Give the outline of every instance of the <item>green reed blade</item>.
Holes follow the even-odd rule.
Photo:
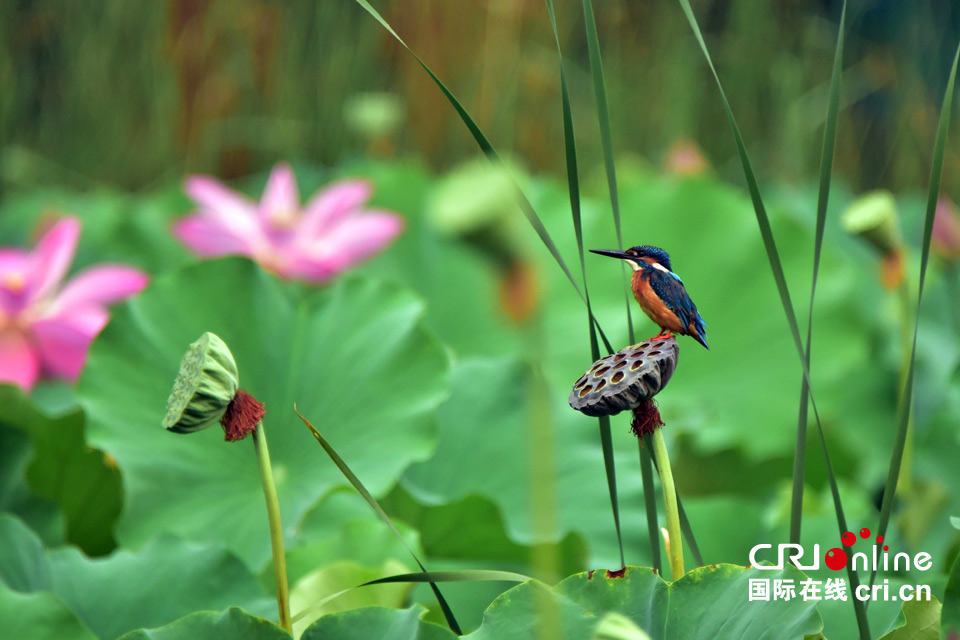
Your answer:
[[[591,73],[593,80],[600,134],[609,194],[614,221],[618,249],[623,251],[623,244],[618,190],[608,103],[597,29],[591,0],[583,0],[583,7]],[[632,309],[627,278],[630,274],[626,264],[621,261],[621,269],[625,284],[624,290],[628,329],[630,345],[636,343],[632,321]],[[654,542],[659,550],[659,536]]]
[[[813,271],[808,316],[808,326],[805,348],[805,364],[808,370],[810,365],[813,316],[813,311],[821,254],[836,142],[836,132],[838,116],[845,28],[846,0],[843,4],[831,78],[821,157]],[[794,460],[790,526],[790,543],[799,544],[801,531],[807,437],[809,387],[805,376],[801,382],[801,389]]]
[[[405,42],[367,0],[354,0],[376,20],[407,50],[430,77],[454,109],[486,157],[496,166],[509,174],[499,156],[483,132],[457,98],[414,51]],[[516,183],[514,183],[515,194],[525,216],[543,243],[562,270],[582,300],[587,304],[586,296],[577,283],[571,271],[552,238],[527,197]],[[600,325],[588,305],[591,320],[609,352],[614,351]]]
[[[429,573],[414,551],[399,532],[377,501],[330,444],[319,432],[295,407],[295,411],[327,454],[342,473],[378,516],[393,532],[407,549],[424,574]],[[457,636],[462,635],[462,631],[450,607],[434,581],[428,580],[440,606],[449,627]]]
[[[838,524],[841,534],[847,530],[839,492],[811,383],[809,371],[796,317],[770,224],[755,175],[738,125],[688,0],[678,0],[687,18],[705,58],[719,91],[723,107],[729,121],[753,205],[764,246],[802,368],[817,426],[825,461]],[[852,597],[861,640],[870,640],[869,624],[864,603]],[[859,586],[859,576],[848,565],[847,572],[852,590]]]
[[[512,572],[493,570],[454,570],[452,571],[442,571],[400,574],[377,579],[334,593],[311,605],[294,616],[292,621],[295,623],[314,613],[318,612],[326,605],[337,598],[354,590],[373,585],[395,583],[421,583],[428,582],[432,584],[440,582],[496,581],[509,582],[525,582],[532,579],[528,576]]]
[[[410,573],[391,576],[370,581],[359,586],[365,586],[378,584],[397,583],[449,582],[492,581],[517,582],[526,582],[534,578],[520,573],[497,570],[479,570],[452,570],[421,573]]]
[[[560,77],[562,115],[567,179],[572,218],[578,248],[585,298],[588,311],[588,321],[592,358],[595,362],[601,358],[594,328],[592,309],[587,284],[583,240],[578,166],[575,135],[568,87],[554,9],[553,0],[545,0],[557,48]],[[625,562],[620,524],[619,506],[612,441],[609,417],[598,418],[605,469],[617,536],[621,567],[625,566]],[[608,343],[608,352],[613,352]]]
[[[660,543],[659,526],[655,490],[653,482],[652,463],[649,445],[644,445],[642,440],[638,440],[643,495],[644,493],[645,511],[652,562],[652,566],[662,575],[662,562],[660,550]],[[689,541],[692,549],[696,544]],[[680,504],[678,495],[678,505],[682,510],[682,504]],[[703,564],[698,560],[698,566]]]
[[[681,530],[685,540],[688,542],[691,553],[697,566],[701,567],[705,565],[697,543],[693,534],[692,528],[679,495],[678,493],[677,500]]]
[[[944,95],[935,141],[927,199],[927,203],[923,234],[918,293],[912,344],[908,371],[901,399],[897,429],[881,509],[878,535],[885,536],[889,522],[898,482],[911,412],[917,340],[920,317],[920,311],[929,257],[933,225],[940,188],[947,135],[952,112],[953,96],[960,52],[960,45],[958,45]],[[871,575],[872,586],[876,572]]]
[[[617,241],[617,248],[622,251],[623,243],[618,190],[608,103],[597,29],[591,0],[583,0],[583,8],[589,55],[606,176]],[[652,565],[658,573],[662,573],[658,516],[655,489],[653,485],[652,465],[649,449],[640,446],[640,464],[649,542]],[[629,344],[635,344],[636,340],[632,317],[631,298],[628,285],[630,274],[626,264],[621,261],[621,274],[624,284],[624,294]]]

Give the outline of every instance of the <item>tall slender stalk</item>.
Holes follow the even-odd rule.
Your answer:
[[[665,514],[669,539],[668,552],[673,580],[679,579],[684,573],[683,547],[676,491],[671,467],[662,429],[655,429],[652,437],[654,449],[654,453],[657,463],[664,495]]]
[[[842,8],[830,85],[822,148],[814,250],[813,271],[808,316],[806,341],[804,351],[804,364],[808,373],[810,369],[814,302],[817,285],[834,157],[838,116],[845,28],[846,4],[845,0]],[[803,375],[801,385],[793,473],[790,525],[790,542],[795,545],[800,543],[805,475],[807,440],[808,407],[810,396],[808,377]]]
[[[949,122],[952,114],[954,89],[960,56],[960,44],[958,44],[945,91],[935,140],[927,198],[927,203],[922,242],[920,269],[909,361],[899,409],[898,422],[887,480],[885,485],[877,535],[886,535],[899,480],[910,423],[919,319],[929,258],[933,225],[940,189]],[[877,574],[875,569],[871,574],[871,586]]]
[[[898,383],[898,402],[903,403],[905,399],[905,394],[910,365],[912,346],[912,302],[909,285],[905,277],[898,290],[900,311],[900,367]],[[907,408],[909,412],[906,437],[898,482],[898,486],[902,495],[907,495],[912,491],[913,425],[912,408]]]
[[[278,498],[274,481],[265,432],[262,421],[254,431],[254,445],[258,461],[267,509],[276,583],[280,626],[292,634],[292,626],[289,601],[289,590],[284,551],[283,537]]]
[[[560,77],[561,101],[568,188],[572,219],[579,255],[583,288],[583,297],[587,308],[589,334],[592,358],[594,362],[600,359],[598,332],[603,339],[608,353],[613,353],[613,348],[599,329],[599,325],[594,318],[587,282],[584,254],[578,165],[572,111],[553,2],[553,0],[545,0],[557,48]],[[623,548],[615,470],[615,463],[609,417],[602,416],[598,418],[603,456],[620,555],[621,568],[626,566]]]
[[[949,294],[948,299],[952,301],[951,314],[956,334],[960,339],[960,266],[955,262],[950,262],[945,267],[943,272],[946,285]]]
[[[662,566],[659,541],[659,528],[653,480],[652,464],[649,450],[644,444],[645,438],[638,438],[642,485],[644,494],[645,508],[650,544],[652,565],[658,573],[662,574]]]

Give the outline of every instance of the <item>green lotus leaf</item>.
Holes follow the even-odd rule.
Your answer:
[[[278,281],[245,259],[228,259],[197,264],[156,279],[142,295],[115,310],[111,323],[94,345],[77,393],[88,416],[88,437],[93,445],[110,453],[122,470],[126,500],[116,531],[120,542],[136,548],[161,531],[173,532],[191,540],[221,542],[259,571],[270,555],[267,521],[252,444],[226,443],[217,428],[182,437],[161,429],[166,399],[184,351],[204,330],[220,335],[235,357],[243,387],[266,405],[265,423],[286,536],[290,536],[300,517],[330,489],[345,482],[292,411],[294,404],[319,427],[374,493],[384,493],[411,462],[429,456],[436,441],[431,413],[446,393],[447,356],[419,324],[424,304],[402,287],[361,277],[344,278],[321,290]]]
[[[48,544],[63,544],[65,537],[65,522],[61,511],[51,502],[37,496],[27,480],[27,471],[34,456],[35,449],[28,435],[16,427],[0,424],[0,510],[17,516],[27,523]]]
[[[960,561],[955,560],[950,571],[948,581],[946,585],[942,606],[941,621],[943,634],[953,633],[960,636]]]
[[[375,638],[379,640],[454,640],[457,636],[447,629],[420,620],[424,610],[418,606],[403,610],[371,607],[326,616],[318,620],[303,633],[300,640],[367,640]]]
[[[55,504],[64,515],[66,527],[66,541],[76,545],[90,555],[104,555],[115,547],[113,526],[119,514],[122,500],[120,476],[116,467],[101,451],[91,448],[84,440],[84,413],[75,409],[55,418],[44,415],[19,388],[0,384],[0,424],[7,424],[29,435],[33,447],[33,454],[26,469],[26,479],[34,494]]]
[[[939,640],[941,636],[941,603],[935,598],[928,600],[911,600],[903,603],[901,617],[896,628],[879,638],[879,640]]]
[[[309,614],[294,623],[294,635],[300,634],[311,624],[323,615],[373,606],[399,608],[405,604],[414,584],[398,583],[372,586],[355,589],[360,584],[389,575],[397,575],[410,572],[409,567],[395,560],[387,560],[379,567],[365,567],[350,561],[333,562],[320,567],[300,579],[292,588],[290,594],[291,609],[295,615],[302,611],[309,610]],[[343,591],[347,591],[318,609],[314,606],[331,595]]]
[[[26,593],[51,589],[50,569],[42,542],[20,519],[10,514],[4,513],[0,515],[0,581],[15,591]]]
[[[544,543],[537,546],[518,544],[506,534],[501,510],[489,499],[474,495],[452,503],[432,506],[421,505],[399,486],[381,503],[392,518],[407,522],[420,532],[419,539],[431,570],[451,570],[472,569],[509,570],[528,575],[548,570],[556,579],[582,570],[586,564],[587,549],[582,538],[572,532],[555,543]],[[480,627],[483,612],[494,599],[516,583],[491,581],[473,581],[443,586],[443,594],[453,610],[462,629],[467,632]],[[444,620],[437,609],[435,597],[425,585],[419,585],[413,594],[417,601],[430,609],[429,620],[442,625]],[[549,567],[536,563],[538,557],[553,559]]]
[[[232,607],[223,612],[200,611],[186,616],[162,627],[148,630],[137,630],[124,635],[120,640],[196,640],[202,638],[212,638],[255,640],[289,640],[290,636],[285,630],[266,620],[251,615],[238,608]]]
[[[475,493],[487,497],[502,509],[505,530],[511,539],[525,545],[557,541],[573,530],[589,541],[592,562],[614,562],[618,556],[603,471],[603,463],[596,426],[584,428],[580,415],[566,404],[569,387],[549,401],[552,443],[530,443],[531,389],[530,369],[516,358],[469,358],[454,365],[451,396],[436,412],[441,426],[441,441],[436,454],[428,461],[413,465],[404,477],[403,486],[419,501],[429,505],[452,504]],[[548,530],[534,530],[530,483],[531,461],[540,449],[557,451],[551,476],[556,488],[556,526]],[[624,514],[624,530],[631,539],[632,557],[649,563],[648,548],[638,543],[645,526],[641,510],[633,509]],[[639,471],[635,466],[633,472],[620,474],[621,505],[641,504]],[[636,439],[623,433],[620,439],[634,442],[630,460],[636,459]]]
[[[673,583],[666,583],[649,568],[627,567],[624,577],[612,577],[601,571],[573,575],[552,588],[536,581],[524,583],[504,593],[486,611],[481,629],[465,637],[471,640],[526,640],[531,637],[591,638],[607,613],[615,612],[624,616],[649,635],[652,640],[688,640],[692,638],[709,638],[713,640],[774,639],[799,638],[821,631],[822,625],[814,603],[800,598],[763,602],[749,601],[749,580],[757,578],[802,580],[806,577],[794,568],[762,571],[724,564],[695,569]]]
[[[378,518],[359,494],[351,488],[334,491],[305,515],[298,528],[298,536],[287,550],[286,561],[289,580],[293,584],[307,574],[329,563],[347,561],[363,567],[379,567],[390,561],[406,564],[413,562],[407,544],[421,557],[424,552],[419,541],[419,533],[399,519],[395,509],[384,506],[403,538],[403,542]],[[262,574],[262,581],[265,585],[274,583],[272,563]]]
[[[839,545],[840,537],[829,494],[829,489],[825,488],[819,493],[808,490],[811,501],[819,504],[807,510],[804,517],[800,540],[803,549],[810,550],[814,544],[820,544],[821,553]],[[858,638],[858,626],[854,609],[848,596],[848,601],[822,600],[816,605],[824,624],[825,634],[829,639]],[[876,637],[893,628],[901,611],[902,601],[879,597],[870,602],[867,611],[871,633]],[[853,486],[841,484],[843,495],[854,499],[845,499],[844,506],[850,531],[859,532],[859,523],[868,523],[876,517],[876,507],[865,499],[861,499]],[[914,568],[910,573],[878,572],[875,583],[879,585],[888,584],[889,595],[895,595],[903,584],[932,584],[933,593],[941,593],[936,584],[938,577],[929,572],[918,571]],[[849,583],[844,572],[838,573],[828,568],[822,561],[818,570],[804,570],[805,574],[812,579],[823,581],[832,578],[842,577]],[[890,552],[900,551],[907,548],[899,531],[891,527],[884,540]],[[786,540],[788,535],[788,526],[785,522],[760,538],[756,542]],[[867,542],[858,538],[858,544],[853,545],[853,553],[870,549],[858,549],[858,545]],[[869,583],[869,573],[861,573],[861,584]],[[934,563],[940,554],[934,554]]]
[[[87,628],[60,598],[50,592],[28,593],[18,593],[0,582],[0,619],[5,637],[10,638],[37,640],[96,640],[97,636]]]
[[[0,513],[0,581],[19,591],[34,593],[51,592],[61,599],[96,636],[105,640],[111,640],[126,632],[136,629],[163,625],[198,609],[220,610],[232,605],[240,605],[252,611],[267,614],[275,611],[273,604],[254,576],[239,559],[219,545],[189,543],[169,536],[158,538],[138,552],[118,551],[103,559],[90,559],[73,547],[63,547],[44,551],[35,535],[18,518]]]

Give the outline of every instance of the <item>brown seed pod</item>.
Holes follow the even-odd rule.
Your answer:
[[[628,347],[597,361],[575,384],[568,400],[571,407],[589,416],[615,415],[623,411],[635,409],[660,392],[666,385],[676,368],[678,359],[678,347],[674,337],[650,338],[642,343]]]

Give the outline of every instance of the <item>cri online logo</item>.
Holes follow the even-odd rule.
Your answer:
[[[914,567],[918,570],[925,571],[931,568],[932,564],[930,553],[921,552],[912,557],[904,552],[896,553],[891,560],[888,553],[889,547],[883,544],[883,536],[876,536],[875,541],[870,550],[870,554],[862,552],[853,553],[852,548],[857,541],[855,534],[848,531],[841,536],[842,547],[850,548],[850,554],[841,547],[830,548],[823,557],[825,565],[836,572],[844,569],[850,560],[852,570],[860,570],[907,571]],[[778,556],[776,565],[760,565],[756,555],[760,550],[773,548],[772,544],[758,544],[752,548],[749,557],[751,565],[757,570],[781,570],[787,562],[792,562],[800,570],[818,570],[820,566],[820,544],[814,544],[812,564],[807,565],[801,564],[800,560],[804,557],[804,548],[798,544],[778,544]],[[862,528],[859,533],[860,538],[867,540],[871,534],[869,528]]]

